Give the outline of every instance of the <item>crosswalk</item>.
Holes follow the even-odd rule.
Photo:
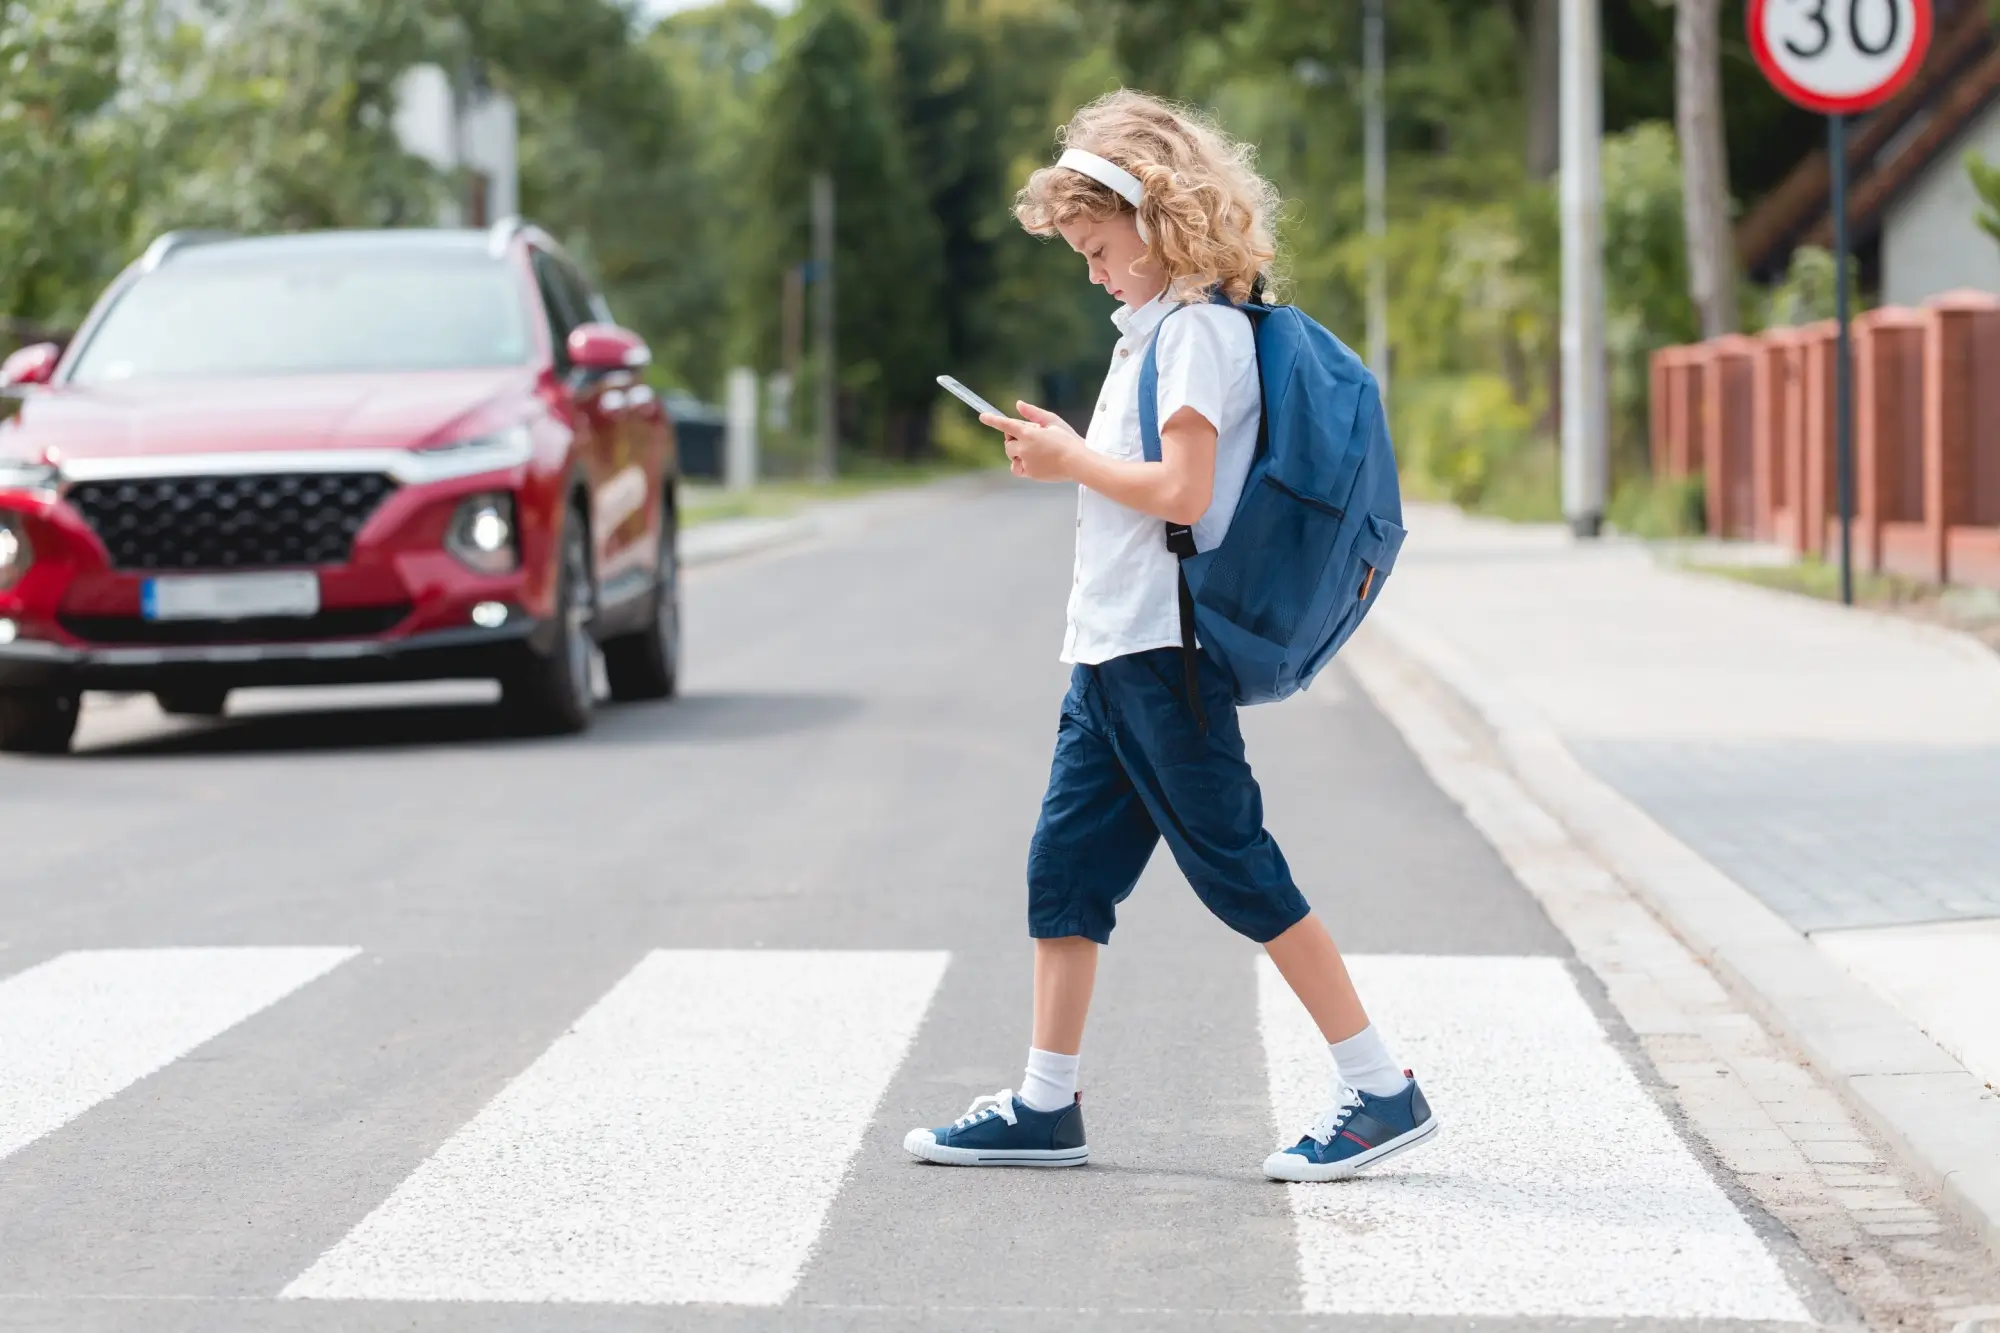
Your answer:
[[[643,955],[369,1211],[280,1287],[236,1293],[243,1299],[774,1307],[796,1300],[842,1192],[876,1188],[868,1148],[902,1137],[880,1108],[954,963],[944,951],[658,950]],[[1561,958],[1370,955],[1349,960],[1380,1021],[1421,1075],[1445,1122],[1435,1145],[1350,1184],[1287,1187],[1297,1274],[1291,1308],[1310,1314],[1811,1321],[1772,1246],[1731,1199],[1608,1032]],[[0,978],[0,1208],[11,1165],[39,1143],[91,1132],[91,1113],[254,1015],[282,1022],[285,1000],[355,962],[360,948],[219,948],[72,951]],[[1262,1037],[1273,1141],[1288,1139],[1320,1108],[1330,1071],[1323,1042],[1268,962],[1246,959],[1243,991]],[[1022,1188],[1093,1189],[1089,1170],[1055,1185]],[[957,1180],[939,1174],[933,1197],[949,1197]]]

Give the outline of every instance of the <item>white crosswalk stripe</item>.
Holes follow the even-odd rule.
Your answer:
[[[1725,1318],[1807,1322],[1810,1317],[1767,1250],[1610,1044],[1561,960],[1544,957],[1366,956],[1348,961],[1376,1020],[1438,1108],[1442,1127],[1432,1143],[1339,1186],[1291,1185],[1304,1304],[1309,1312],[1352,1314]],[[1259,1005],[1278,1131],[1290,1143],[1326,1103],[1331,1067],[1324,1042],[1275,969],[1259,958]]]
[[[320,976],[359,951],[351,948],[243,948],[110,949],[70,952],[0,981],[0,1158],[7,1157]]]
[[[791,1291],[879,1100],[925,1014],[949,956],[941,953],[659,951],[651,953],[522,1074],[283,1294],[294,1298],[780,1304]]]
[[[866,1135],[901,1136],[876,1110],[911,1048],[950,963],[945,952],[657,950],[646,955],[535,1059],[390,1191],[301,1271],[281,1292],[294,1301],[552,1302],[777,1306],[792,1299],[842,1189],[881,1189],[884,1170],[925,1168],[881,1161],[849,1176]],[[1444,1122],[1437,1140],[1349,1183],[1290,1187],[1301,1308],[1325,1315],[1811,1321],[1771,1251],[1710,1175],[1615,1048],[1561,958],[1373,956],[1349,959],[1359,985],[1398,1053],[1417,1069]],[[0,983],[0,1158],[49,1133],[354,956],[353,948],[99,950],[62,955]],[[1332,1067],[1320,1036],[1268,961],[1258,958],[1254,991],[1278,1136],[1288,1143],[1323,1107]],[[926,1196],[957,1197],[958,1181],[940,1175]],[[1091,1188],[1087,1171],[1064,1188]]]

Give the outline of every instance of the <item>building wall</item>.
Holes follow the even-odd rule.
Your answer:
[[[441,225],[485,225],[518,211],[517,129],[514,103],[502,94],[479,91],[461,99],[442,68],[428,64],[411,67],[399,80],[393,126],[405,150],[423,158],[443,173],[467,172],[467,187],[477,195],[447,205],[437,220]]]
[[[1981,204],[1965,169],[1965,155],[1975,150],[1991,161],[2000,162],[2000,101],[1985,109],[1885,210],[1882,235],[1882,297],[1885,304],[1914,305],[1929,297],[1958,288],[1972,288],[2000,293],[2000,242],[1978,227]]]

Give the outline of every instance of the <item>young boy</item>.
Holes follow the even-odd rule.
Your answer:
[[[1113,317],[1121,334],[1086,438],[1037,406],[1020,403],[1021,418],[981,417],[1004,434],[1013,473],[1033,480],[1079,483],[1075,575],[1062,660],[1073,664],[1047,792],[1029,854],[1029,930],[1035,940],[1033,1041],[1021,1089],[981,1098],[952,1126],[910,1131],[904,1146],[920,1159],[955,1165],[1079,1166],[1089,1158],[1077,1085],[1079,1053],[1100,947],[1162,836],[1201,900],[1227,925],[1263,945],[1328,1040],[1338,1075],[1330,1107],[1296,1144],[1267,1158],[1266,1174],[1290,1182],[1338,1179],[1429,1138],[1438,1123],[1413,1079],[1397,1065],[1364,1011],[1336,946],[1295,885],[1280,849],[1264,829],[1260,791],[1247,763],[1229,683],[1203,653],[1198,684],[1206,728],[1188,699],[1181,659],[1177,559],[1166,547],[1162,520],[1191,526],[1198,549],[1213,549],[1225,536],[1257,447],[1261,397],[1253,329],[1243,311],[1210,301],[1214,291],[1241,303],[1270,272],[1277,192],[1253,170],[1253,152],[1189,113],[1138,93],[1118,92],[1082,109],[1064,130],[1062,159],[1032,176],[1017,199],[1017,217],[1035,235],[1058,234],[1087,261],[1090,278],[1123,304]],[[1140,364],[1156,339],[1161,462],[1143,462],[1137,398]]]

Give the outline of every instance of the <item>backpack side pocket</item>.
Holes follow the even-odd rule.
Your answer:
[[[1319,596],[1327,567],[1336,554],[1343,518],[1340,508],[1292,489],[1267,472],[1238,508],[1225,539],[1206,571],[1196,595],[1199,604],[1259,637],[1277,644],[1290,644]]]

